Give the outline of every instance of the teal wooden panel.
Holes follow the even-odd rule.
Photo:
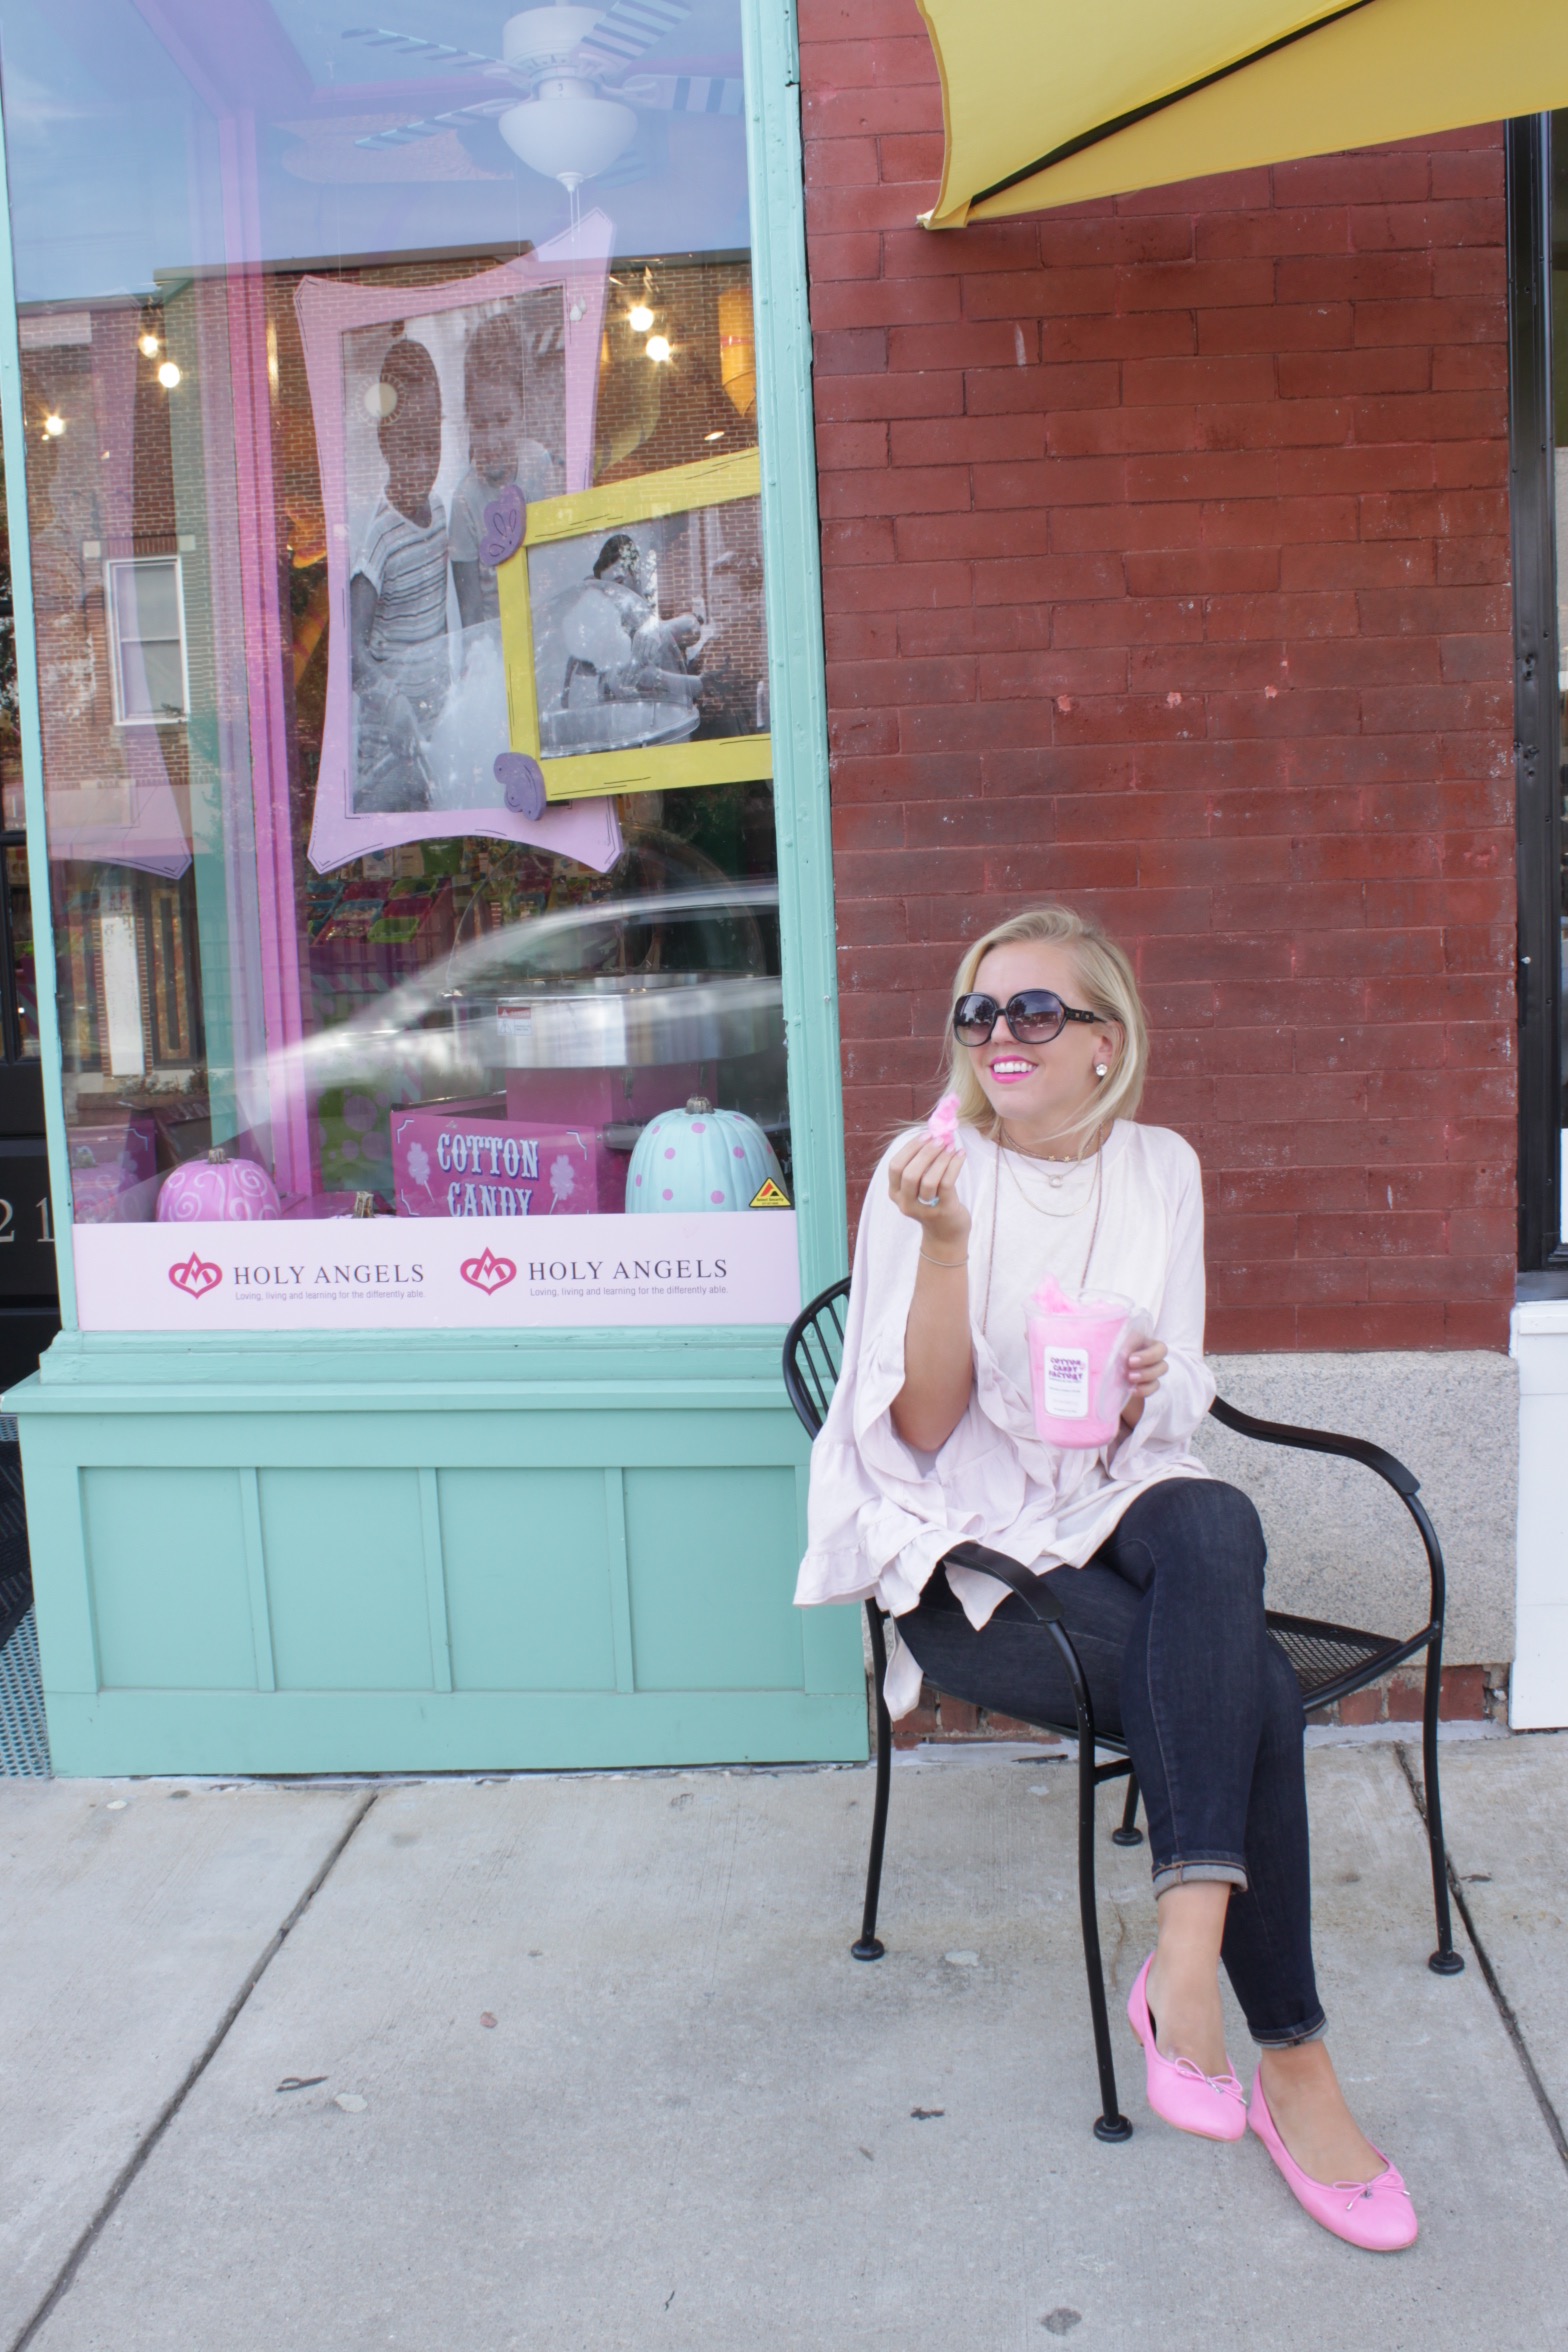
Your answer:
[[[112,1692],[93,1695],[46,1692],[53,1763],[61,1775],[407,1772],[546,1770],[863,1759],[867,1750],[864,1689],[852,1696],[804,1698],[798,1692],[542,1693],[524,1703],[506,1693],[455,1693],[423,1696],[383,1692],[172,1693]]]
[[[86,1521],[79,1466],[67,1449],[32,1443],[34,1432],[28,1428],[23,1438],[23,1468],[35,1614],[41,1657],[47,1656],[46,1681],[54,1690],[85,1694],[99,1691],[97,1649],[86,1548]]]
[[[429,1690],[433,1680],[418,1471],[341,1467],[333,1469],[265,1470],[259,1481],[266,1573],[277,1684],[280,1690]]]
[[[441,1471],[438,1483],[454,1688],[461,1690],[614,1690],[616,1679],[603,1471],[597,1470],[469,1470]]]
[[[240,1488],[235,1472],[211,1469],[88,1468],[81,1479],[86,1554],[97,1638],[100,1679],[105,1687],[156,1689],[254,1689],[256,1677]]]
[[[791,1601],[796,1571],[794,1469],[788,1466],[629,1468],[624,1475],[628,1558],[636,1686],[638,1690],[795,1690],[804,1686],[800,1626]]]

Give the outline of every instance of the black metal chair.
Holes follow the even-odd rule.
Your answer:
[[[1445,1591],[1443,1553],[1411,1472],[1387,1452],[1369,1441],[1263,1421],[1216,1398],[1211,1413],[1224,1427],[1252,1440],[1355,1460],[1386,1482],[1399,1495],[1420,1536],[1430,1571],[1429,1621],[1409,1637],[1389,1636],[1271,1611],[1267,1623],[1298,1678],[1306,1712],[1327,1706],[1424,1651],[1423,1757],[1426,1824],[1429,1842],[1438,1945],[1427,1963],[1437,1974],[1458,1974],[1465,1964],[1453,1944],[1440,1806],[1437,1733]],[[1081,1926],[1102,2104],[1093,2131],[1104,2141],[1125,2141],[1133,2127],[1119,2111],[1098,1930],[1094,1848],[1097,1791],[1100,1783],[1125,1777],[1129,1782],[1121,1823],[1111,1834],[1118,1845],[1139,1845],[1137,1782],[1122,1741],[1096,1731],[1088,1686],[1052,1593],[1018,1563],[976,1542],[956,1545],[945,1558],[992,1575],[1013,1590],[1037,1621],[1047,1625],[1062,1655],[1074,1697],[1075,1723],[1042,1723],[1041,1728],[1076,1737],[1078,1744],[1078,1871]],[[847,1279],[833,1284],[803,1310],[787,1333],[782,1360],[790,1402],[811,1437],[822,1428],[841,1364]],[[854,1958],[874,1962],[885,1952],[876,1930],[890,1786],[892,1727],[881,1688],[887,1662],[882,1610],[872,1599],[866,1603],[874,1674],[877,1733],[875,1800],[861,1935],[851,1948]]]

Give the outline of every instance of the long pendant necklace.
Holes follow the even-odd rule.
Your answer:
[[[1002,1164],[1006,1160],[1020,1199],[1037,1213],[1059,1219],[1078,1215],[1086,1203],[1081,1202],[1065,1210],[1048,1210],[1040,1203],[1030,1200],[1004,1146],[999,1141],[994,1145],[996,1164],[993,1188],[985,1293],[980,1328],[987,1335],[999,1217]],[[1084,1265],[1078,1288],[1081,1296],[1085,1288],[1097,1240],[1103,1202],[1103,1136],[1095,1151],[1093,1189],[1094,1213]],[[1082,1166],[1081,1157],[1068,1166]]]

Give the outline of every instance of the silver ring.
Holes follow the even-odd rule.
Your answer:
[[[934,1196],[930,1198],[917,1194],[916,1199],[918,1205],[929,1209],[940,1205],[940,1196]]]

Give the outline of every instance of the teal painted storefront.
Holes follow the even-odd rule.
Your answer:
[[[375,1366],[341,1363],[330,1382],[278,1361],[270,1387],[232,1365],[202,1388],[168,1364],[132,1379],[92,1364],[79,1386],[59,1383],[57,1363],[35,1392],[19,1392],[51,1741],[57,1771],[222,1773],[540,1768],[851,1756],[865,1752],[865,1707],[857,1613],[795,1611],[791,1598],[805,1515],[802,1445],[778,1403],[775,1350],[751,1339],[666,1353],[657,1377],[646,1358],[477,1364],[443,1378],[433,1363],[378,1381]]]
[[[791,1594],[804,1531],[805,1444],[781,1393],[775,1329],[272,1335],[179,1339],[76,1329],[69,1250],[60,1250],[64,1331],[35,1377],[5,1400],[20,1422],[52,1758],[62,1774],[490,1770],[856,1757],[866,1753],[866,1702],[857,1611],[796,1612]],[[843,1271],[845,1225],[823,675],[793,13],[772,0],[744,0],[750,196],[784,1013],[802,1297]],[[41,974],[51,970],[42,732],[28,568],[27,442],[10,240],[0,290],[0,370],[14,563],[32,883]],[[48,980],[38,990],[54,1199],[70,1199],[59,1023]]]

